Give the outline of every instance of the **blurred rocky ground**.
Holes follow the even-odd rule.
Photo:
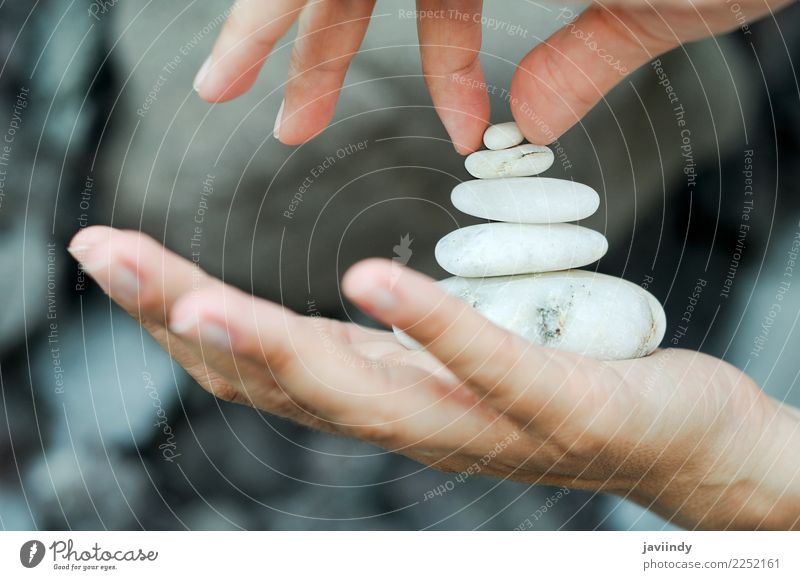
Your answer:
[[[0,133],[12,137],[0,184],[0,292],[0,406],[0,524],[1,528],[138,529],[572,529],[661,527],[664,523],[631,504],[604,496],[472,477],[463,482],[364,444],[313,432],[256,411],[222,403],[200,390],[140,328],[82,277],[64,249],[74,231],[94,222],[143,230],[226,281],[302,312],[310,298],[323,314],[370,323],[339,297],[337,280],[349,265],[367,256],[389,256],[404,235],[414,238],[409,266],[441,277],[432,248],[442,235],[471,221],[449,205],[449,190],[468,177],[431,108],[419,71],[414,22],[402,17],[411,2],[379,2],[364,48],[349,74],[333,126],[314,141],[296,149],[281,145],[270,136],[282,91],[290,45],[280,46],[250,93],[232,103],[211,106],[195,97],[190,82],[209,50],[229,2],[177,0],[169,3],[44,0],[0,5]],[[796,322],[800,306],[800,285],[789,290],[781,312],[763,336],[798,228],[797,163],[800,106],[793,61],[798,55],[800,9],[795,5],[772,22],[676,51],[632,76],[559,142],[564,157],[548,174],[590,184],[602,193],[601,211],[586,224],[607,234],[611,249],[598,268],[647,286],[666,306],[670,323],[665,343],[721,355],[750,372],[774,396],[797,403]],[[485,10],[496,21],[519,25],[486,30],[483,59],[489,85],[505,88],[520,57],[558,26],[555,10],[547,6],[492,0]],[[668,84],[678,97],[690,134],[683,133],[664,85]],[[495,121],[509,120],[508,104],[498,95],[493,102]],[[752,171],[753,195],[745,195],[745,170]]]

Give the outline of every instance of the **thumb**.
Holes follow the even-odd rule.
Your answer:
[[[655,10],[647,9],[634,12],[593,6],[578,16],[569,6],[559,9],[559,20],[567,23],[546,41],[527,54],[518,67],[511,84],[511,106],[514,117],[528,140],[537,144],[547,144],[557,139],[567,130],[575,124],[615,86],[640,66],[660,54],[678,45],[678,41],[674,34],[657,35],[651,32],[652,27],[644,25],[652,19],[653,26],[663,30],[664,24]]]
[[[354,265],[346,274],[342,282],[343,291],[357,306],[384,324],[399,328],[423,346],[455,375],[496,409],[513,414],[526,423],[545,409],[561,419],[574,408],[574,399],[567,395],[571,390],[563,388],[567,381],[581,374],[576,370],[595,363],[571,353],[536,346],[528,341],[495,325],[464,301],[447,293],[426,276],[386,260],[370,259]]]

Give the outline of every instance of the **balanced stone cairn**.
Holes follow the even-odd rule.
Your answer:
[[[488,150],[474,153],[466,159],[466,170],[477,179],[459,184],[450,195],[453,205],[463,213],[493,221],[459,229],[442,238],[435,249],[437,263],[455,276],[438,282],[443,289],[465,301],[494,323],[537,344],[577,353],[602,360],[632,359],[648,355],[660,344],[666,329],[665,314],[658,300],[641,287],[624,280],[594,272],[572,269],[588,265],[600,259],[608,249],[607,239],[598,232],[570,223],[590,216],[599,208],[599,195],[590,187],[568,180],[534,177],[550,168],[555,157],[548,147],[524,143],[524,137],[515,122],[491,126],[485,133],[484,142]],[[409,348],[420,347],[406,335],[395,328],[398,339]]]

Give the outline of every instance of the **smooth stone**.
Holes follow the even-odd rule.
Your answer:
[[[608,246],[606,238],[599,232],[573,224],[523,224],[490,223],[471,226],[453,231],[440,240],[435,249],[435,257],[441,267],[456,276],[473,277],[505,276],[564,270],[584,266],[598,260],[606,253]]]
[[[540,224],[565,222],[581,220],[594,214],[600,203],[599,195],[591,187],[568,180],[534,177],[484,180],[473,180],[464,182],[455,187],[451,195],[452,204],[462,212],[480,218],[504,222]]]
[[[524,137],[518,125],[514,122],[507,122],[490,126],[486,131],[483,138],[484,144],[489,150],[500,150],[510,148],[519,145],[524,141]]]
[[[492,322],[539,345],[571,352],[602,360],[620,360],[644,357],[656,349],[663,339],[666,329],[666,317],[662,307],[656,298],[639,286],[625,280],[593,272],[570,270],[571,271],[485,279],[450,278],[437,283],[446,291],[468,303]],[[395,329],[398,340],[408,348],[419,349],[419,345],[404,333]]]
[[[524,144],[513,148],[495,151],[478,151],[468,156],[465,162],[465,167],[470,174],[479,179],[490,179],[510,177],[524,177],[536,175],[545,171],[551,167],[554,161],[554,154],[548,147],[530,144]]]

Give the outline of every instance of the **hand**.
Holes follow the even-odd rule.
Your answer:
[[[794,409],[782,408],[764,395],[743,373],[719,360],[693,352],[669,349],[640,360],[605,363],[534,345],[491,324],[469,306],[445,294],[425,276],[383,260],[368,260],[353,267],[345,276],[342,290],[357,305],[384,323],[397,325],[426,347],[427,351],[407,351],[388,333],[321,318],[310,309],[310,316],[301,316],[223,284],[141,234],[91,226],[75,236],[70,249],[90,275],[157,340],[208,392],[225,400],[246,404],[317,428],[362,439],[440,469],[511,478],[520,481],[606,491],[627,496],[684,525],[693,527],[790,528],[800,520],[797,449],[800,417]]]
[[[789,0],[741,0],[734,5],[724,0],[615,0],[595,3],[580,15],[574,8],[557,9],[558,19],[565,26],[521,60],[512,81],[509,100],[514,117],[530,142],[550,144],[585,115],[607,92],[638,67],[678,45],[735,29],[745,17],[749,23],[786,4]],[[284,102],[276,120],[275,135],[285,144],[300,144],[320,133],[331,121],[346,71],[359,48],[369,24],[375,0],[237,0],[210,56],[195,79],[195,88],[202,98],[216,103],[234,98],[249,90],[275,44],[299,18],[299,32],[294,44]],[[480,61],[482,0],[417,0],[418,26],[423,72],[435,107],[458,152],[465,155],[479,148],[490,115],[488,94]]]

